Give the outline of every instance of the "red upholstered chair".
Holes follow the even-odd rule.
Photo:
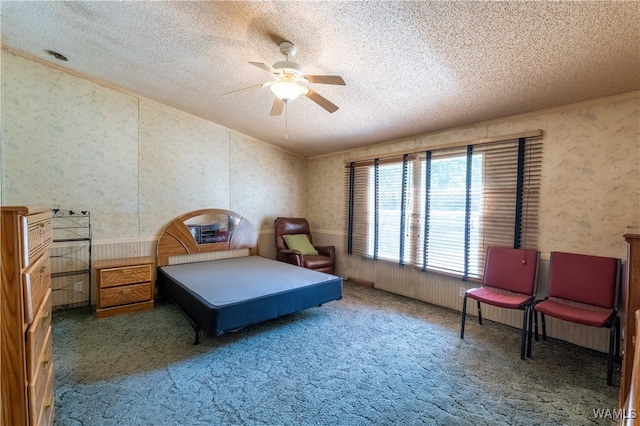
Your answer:
[[[612,386],[614,352],[618,356],[619,346],[620,320],[617,314],[617,303],[621,263],[620,259],[605,257],[558,252],[552,252],[550,260],[549,281],[549,290],[545,299],[534,303],[532,313],[535,318],[535,334],[538,341],[538,311],[541,315],[542,323],[543,340],[546,340],[546,328],[545,319],[546,315],[566,321],[594,327],[606,327],[610,329],[609,350],[607,377],[607,384]],[[531,349],[531,335],[529,335],[529,357]]]
[[[523,311],[523,318],[521,336],[521,359],[524,359],[526,343],[527,329],[530,307],[535,297],[535,292],[539,259],[539,251],[530,249],[519,249],[493,246],[488,248],[485,262],[483,278],[481,287],[469,289],[465,293],[463,301],[461,332],[460,338],[464,338],[464,332],[466,313],[467,299],[471,298],[477,301],[479,323],[482,325],[481,303],[508,309],[518,309]]]
[[[313,246],[312,236],[308,221],[304,218],[279,217],[275,219],[275,240],[277,252],[276,260],[330,274],[334,274],[335,254],[335,246]]]

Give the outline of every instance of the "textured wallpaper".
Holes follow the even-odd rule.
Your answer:
[[[214,208],[229,209],[229,132],[217,125],[187,114],[154,103],[140,100],[140,136],[139,171],[141,236],[155,235],[160,232],[160,227],[166,225],[174,218],[188,211],[204,208]]]
[[[273,218],[279,215],[302,215],[306,214],[307,160],[303,158],[177,110],[123,93],[51,68],[36,62],[2,51],[4,84],[2,94],[4,120],[2,176],[4,187],[2,204],[29,204],[58,205],[64,209],[85,209],[91,211],[94,243],[155,239],[161,228],[177,216],[192,210],[209,207],[231,209],[247,217],[258,229],[273,230]]]
[[[2,96],[4,116],[3,174],[4,182],[3,204],[24,204],[59,205],[62,209],[91,209],[95,234],[110,238],[138,237],[138,160],[137,99],[2,51],[4,78]]]
[[[306,215],[307,189],[307,160],[246,136],[231,133],[230,162],[238,167],[233,167],[230,172],[230,179],[233,190],[230,195],[231,210],[239,212],[248,218],[258,230],[269,231],[274,231],[274,219],[279,216],[302,216]]]
[[[626,245],[622,237],[627,226],[640,224],[640,132],[639,99],[626,101],[610,102],[544,116],[547,132],[543,167],[542,194],[541,200],[542,212],[540,225],[542,250],[578,251],[599,255],[626,258]]]
[[[544,258],[553,250],[626,258],[626,244],[622,236],[627,225],[640,225],[640,94],[634,93],[613,98],[483,123],[457,130],[452,130],[340,154],[310,159],[310,193],[314,194],[309,203],[309,219],[327,233],[345,233],[345,204],[342,187],[344,183],[344,160],[360,157],[492,136],[509,134],[538,129],[543,130],[543,167],[542,172],[539,248]]]
[[[332,156],[319,159],[309,159],[309,189],[308,206],[310,226],[315,230],[332,233],[343,233],[346,228],[346,222],[345,185],[344,177],[346,172],[342,156]]]

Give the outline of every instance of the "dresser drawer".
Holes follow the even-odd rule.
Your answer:
[[[28,368],[28,382],[33,383],[37,381],[39,376],[43,375],[47,371],[53,360],[52,343],[52,329],[50,326],[45,336],[45,339],[38,353],[33,357],[33,361],[30,361]]]
[[[150,281],[152,280],[152,267],[148,263],[147,265],[142,265],[104,269],[100,270],[99,282],[102,289],[125,284],[140,283]]]
[[[48,212],[25,216],[22,216],[23,258],[23,268],[28,267],[31,262],[42,252],[48,248],[52,241],[52,236],[51,213]]]
[[[27,365],[28,377],[31,378],[35,376],[39,358],[45,344],[45,341],[51,329],[51,311],[52,291],[48,290],[44,300],[36,314],[33,322],[28,329],[27,334],[27,343],[26,347],[27,351]]]
[[[23,277],[24,299],[24,309],[25,321],[29,324],[33,321],[35,313],[40,306],[47,292],[51,286],[51,266],[50,259],[47,255],[42,255],[24,272]]]
[[[55,393],[54,378],[54,371],[52,363],[43,378],[32,385],[30,384],[28,389],[29,397],[29,403],[30,417],[33,419],[41,419],[37,424],[39,426],[53,424],[54,397]]]
[[[148,301],[152,299],[152,286],[150,282],[130,285],[125,286],[115,287],[100,290],[100,307],[103,308],[139,302]]]
[[[45,406],[47,402],[45,397],[50,384],[53,380],[53,367],[51,330],[47,335],[44,347],[39,357],[34,376],[29,378],[28,392],[29,396],[29,405],[30,415],[32,419],[36,419],[40,418],[42,410]]]
[[[55,405],[54,407],[55,390],[53,374],[53,368],[51,378],[47,382],[47,387],[45,391],[44,399],[42,403],[40,415],[37,425],[40,426],[49,426],[54,424],[54,413]]]

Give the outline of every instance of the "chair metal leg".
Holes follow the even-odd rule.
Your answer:
[[[610,333],[609,352],[607,368],[607,385],[610,386],[612,385],[613,367],[614,350],[615,344],[615,337],[616,333],[615,329],[616,327],[615,322],[611,328]]]
[[[620,319],[618,316],[615,320],[617,324],[616,329],[616,334],[615,341],[616,345],[615,356],[615,362],[619,363],[621,362],[620,351],[620,334],[621,330]]]
[[[464,333],[466,314],[467,298],[467,294],[465,293],[463,300],[462,316],[461,323],[461,331],[460,338],[463,339],[464,337]]]
[[[609,352],[607,370],[607,385],[612,386],[613,380],[613,369],[614,357],[617,358],[619,350],[619,335],[620,319],[616,316],[611,327],[610,333]]]
[[[535,326],[535,341],[539,341],[539,331],[538,324],[539,326],[538,317],[538,312],[533,307],[533,311]]]
[[[544,313],[541,313],[542,331],[543,342],[547,340],[546,331],[546,324],[545,317]]]
[[[523,310],[523,320],[521,336],[521,360],[524,360],[525,356],[525,351],[527,335],[527,326],[529,311],[529,306],[525,306]]]
[[[481,304],[478,300],[477,303],[478,316],[479,324],[482,325],[482,319],[481,308]]]
[[[528,338],[527,347],[527,358],[531,358],[532,335],[533,329],[532,331],[533,323],[533,317],[536,316],[536,334],[537,332],[537,313],[533,307],[534,306],[530,306],[529,309],[528,327],[527,340]]]

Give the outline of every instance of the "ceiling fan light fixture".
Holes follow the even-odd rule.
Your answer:
[[[301,86],[294,82],[280,81],[274,83],[269,86],[274,95],[283,101],[288,102],[294,100],[299,96],[305,92],[305,88]]]
[[[280,61],[271,66],[261,62],[250,62],[248,63],[270,73],[274,80],[224,94],[223,96],[236,93],[241,93],[267,87],[269,87],[276,97],[273,103],[270,115],[276,116],[281,114],[286,104],[304,94],[309,99],[330,113],[337,111],[339,107],[334,104],[310,88],[307,84],[312,83],[335,85],[345,85],[344,80],[340,76],[334,75],[305,75],[302,67],[297,63],[289,59],[296,54],[297,49],[291,42],[283,41],[280,45],[280,52],[286,57],[285,61]]]

